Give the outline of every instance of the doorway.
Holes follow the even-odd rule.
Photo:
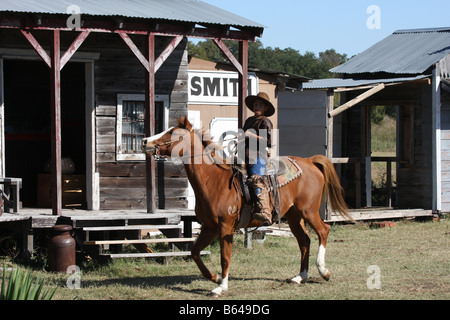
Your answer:
[[[51,182],[49,168],[49,161],[51,156],[50,78],[50,71],[46,65],[40,61],[24,60],[3,60],[4,91],[5,165],[5,176],[22,178],[21,202],[23,207],[38,207],[51,208]],[[86,208],[86,114],[85,109],[86,99],[85,70],[84,63],[68,62],[61,73],[61,136],[63,176],[63,207]]]
[[[391,207],[396,206],[396,199],[395,195],[397,176],[397,168],[398,130],[397,119],[398,107],[389,105],[378,105],[370,107],[369,119],[370,135],[370,174],[371,188],[371,203],[373,207]]]

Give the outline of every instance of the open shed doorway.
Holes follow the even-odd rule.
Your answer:
[[[378,105],[369,107],[369,116],[368,114],[370,133],[370,156],[371,207],[396,207],[396,199],[398,140],[398,107],[390,105]]]
[[[50,161],[51,154],[50,77],[50,71],[46,65],[40,61],[16,60],[3,60],[4,94],[5,162],[5,176],[22,178],[21,202],[23,207],[32,207],[51,208],[51,194]],[[86,133],[85,96],[86,92],[85,79],[85,68],[83,63],[76,63],[68,62],[61,73],[61,134],[63,181],[63,207],[71,207],[82,208],[86,207]]]

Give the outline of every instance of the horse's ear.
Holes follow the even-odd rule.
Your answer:
[[[188,118],[187,114],[184,119],[183,124],[186,130],[191,131],[192,131],[192,126],[188,119]]]
[[[180,115],[179,119],[178,120],[178,125],[180,126],[184,126],[184,120],[183,116]]]

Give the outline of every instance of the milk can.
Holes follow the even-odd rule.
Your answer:
[[[75,240],[72,233],[73,229],[71,225],[56,225],[51,228],[51,232],[49,241],[48,246],[48,263],[50,271],[62,272],[66,273],[69,266],[76,265],[75,250],[76,245]]]

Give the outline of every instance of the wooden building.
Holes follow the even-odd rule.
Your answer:
[[[213,39],[238,73],[238,117],[242,122],[247,85],[247,80],[248,42],[262,35],[263,26],[201,1],[151,0],[115,1],[33,1],[26,0],[16,3],[11,1],[0,3],[0,177],[22,178],[21,200],[23,207],[51,206],[54,215],[60,215],[62,208],[86,208],[90,210],[123,209],[145,209],[152,213],[158,208],[186,207],[187,183],[183,168],[167,162],[159,163],[141,153],[139,144],[142,137],[157,133],[175,124],[178,118],[188,114],[188,72],[187,37]],[[239,41],[240,57],[234,57],[223,43],[224,39]]]
[[[340,74],[340,78],[315,80],[304,85],[304,91],[286,95],[279,98],[290,102],[290,113],[280,110],[280,126],[289,128],[288,134],[303,137],[308,141],[312,130],[319,130],[319,140],[314,140],[314,146],[299,151],[299,156],[310,156],[312,151],[326,154],[336,164],[342,184],[346,192],[346,200],[352,209],[374,208],[372,189],[372,162],[386,163],[386,203],[382,204],[385,210],[363,212],[358,210],[354,212],[355,218],[382,218],[427,215],[450,211],[449,166],[450,161],[449,144],[449,96],[450,28],[434,29],[400,30],[331,71]],[[377,156],[371,153],[370,111],[374,106],[389,106],[395,110],[396,142],[395,154],[388,156]],[[315,121],[296,125],[292,123],[292,111],[300,118],[315,115]],[[328,212],[328,219],[339,219]],[[288,152],[289,145],[282,149],[282,154]],[[397,184],[390,188],[393,178]]]
[[[188,108],[192,119],[197,119],[202,128],[210,130],[213,137],[219,137],[225,130],[238,131],[238,102],[236,88],[238,75],[231,64],[213,62],[200,59],[193,57],[189,57],[188,72],[189,76],[188,95]],[[249,66],[248,71],[248,95],[255,95],[261,92],[267,93],[275,108],[275,114],[270,117],[275,129],[278,129],[278,96],[279,92],[286,90],[286,87],[295,90],[301,89],[303,83],[309,81],[309,79],[301,76],[264,68]],[[246,107],[244,119],[252,115],[250,111]]]

